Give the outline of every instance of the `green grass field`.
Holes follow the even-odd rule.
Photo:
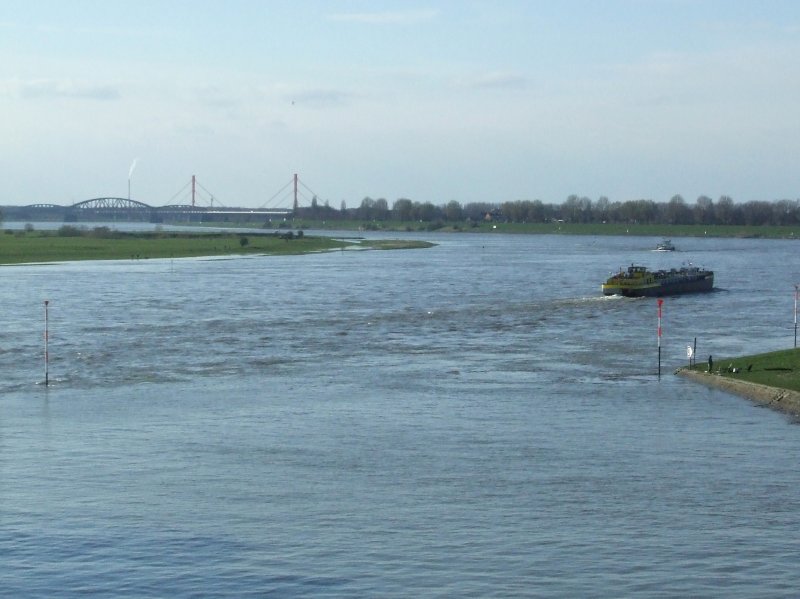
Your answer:
[[[795,348],[762,354],[730,358],[722,357],[714,359],[714,372],[718,372],[720,376],[775,387],[800,391],[800,349]],[[703,372],[707,371],[709,365],[705,362],[699,362],[691,369]]]
[[[578,235],[617,235],[648,236],[674,238],[687,237],[715,237],[800,239],[800,226],[773,226],[673,225],[650,225],[607,223],[508,223],[478,222],[475,226],[464,223],[433,223],[414,221],[381,221],[296,219],[286,223],[296,229],[357,231],[362,230],[374,230],[404,232],[423,232],[428,231],[482,233],[545,234]],[[252,227],[253,223],[209,223],[208,226]]]
[[[258,254],[283,255],[335,250],[353,246],[370,249],[396,249],[431,246],[424,242],[344,240],[306,235],[287,240],[273,234],[203,233],[166,233],[162,232],[144,233],[122,233],[102,228],[98,230],[80,230],[80,234],[61,235],[56,231],[4,231],[0,236],[0,264],[11,264],[87,260],[172,258],[185,257]]]
[[[770,227],[681,225],[631,225],[612,223],[501,223],[494,224],[482,223],[477,230],[498,232],[584,235],[620,235],[665,237],[669,238],[690,237],[782,238],[800,238],[800,227]]]

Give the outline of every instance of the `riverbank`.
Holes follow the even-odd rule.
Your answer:
[[[721,375],[715,372],[710,373],[695,369],[681,368],[676,371],[678,375],[686,377],[696,382],[744,397],[756,403],[789,415],[800,420],[800,392],[793,390],[765,385]]]
[[[672,239],[698,237],[707,238],[800,239],[800,226],[699,225],[640,224],[624,223],[575,223],[554,221],[518,223],[487,220],[475,222],[409,221],[379,220],[329,220],[297,218],[279,225],[283,227],[308,230],[328,230],[361,232],[366,231],[395,232],[418,232],[507,234],[614,236],[632,236],[668,238]],[[272,224],[265,224],[248,222],[198,223],[198,227],[252,228],[257,225],[272,229]]]
[[[285,231],[274,233],[211,233],[203,231],[184,233],[158,231],[150,232],[122,232],[103,227],[88,229],[71,226],[64,226],[55,231],[38,231],[34,230],[14,231],[6,230],[0,237],[0,264],[41,263],[86,260],[143,259],[195,257],[234,255],[292,255],[334,250],[357,249],[409,249],[430,247],[435,244],[419,240],[392,240],[338,239]]]

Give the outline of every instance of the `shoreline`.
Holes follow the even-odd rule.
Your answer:
[[[768,386],[730,378],[686,368],[680,368],[674,373],[710,387],[716,388],[748,399],[755,403],[800,419],[800,392],[781,388]]]

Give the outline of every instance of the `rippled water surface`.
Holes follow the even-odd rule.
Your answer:
[[[439,246],[425,250],[346,252],[289,257],[129,261],[3,267],[0,303],[0,595],[12,597],[196,597],[200,596],[259,597],[533,597],[794,597],[800,568],[800,427],[785,416],[672,375],[696,337],[701,359],[788,348],[793,342],[793,283],[800,280],[795,241],[680,239],[675,254],[654,254],[655,238],[431,235]],[[658,378],[656,300],[603,298],[598,288],[609,272],[634,261],[658,268],[689,262],[715,269],[717,292],[666,299],[663,312],[662,377]],[[49,299],[49,387],[44,387],[44,299]]]

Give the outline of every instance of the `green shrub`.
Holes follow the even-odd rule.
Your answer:
[[[93,228],[91,234],[93,237],[104,238],[110,238],[113,236],[110,228],[106,226],[99,226]]]
[[[57,232],[58,236],[65,237],[78,237],[82,236],[84,231],[80,228],[76,226],[70,225],[62,225]]]

